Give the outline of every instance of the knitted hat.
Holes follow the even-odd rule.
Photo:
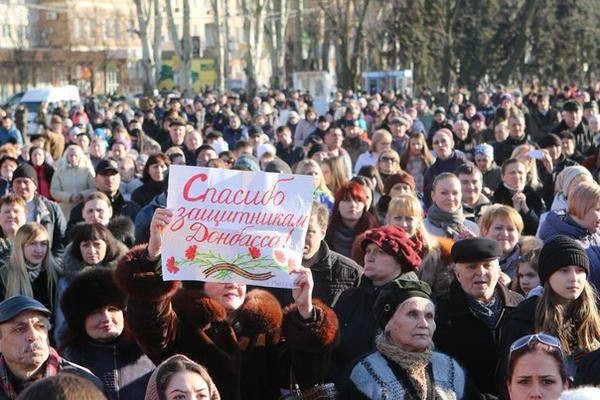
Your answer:
[[[245,169],[249,171],[258,172],[260,171],[260,167],[258,161],[254,156],[248,155],[242,155],[236,160],[235,167],[240,167]]]
[[[415,190],[415,182],[413,176],[408,173],[402,170],[401,172],[388,176],[384,184],[384,193],[389,194],[394,185],[400,183],[404,183],[410,186],[413,191]]]
[[[454,137],[452,132],[447,128],[441,128],[434,133],[434,136],[438,134],[442,134],[448,137],[452,143],[454,141]]]
[[[494,158],[494,147],[486,143],[482,143],[475,146],[474,153],[476,155],[484,155],[488,157],[493,160]]]
[[[398,306],[408,299],[415,297],[419,297],[431,300],[431,288],[427,283],[417,280],[417,281],[398,278],[393,281],[383,286],[374,304],[374,312],[377,323],[381,329],[385,329],[385,327],[394,314]]]
[[[588,276],[590,269],[590,262],[587,254],[579,242],[567,236],[562,235],[558,235],[545,243],[541,250],[539,257],[539,273],[540,281],[542,285],[548,280],[553,273],[563,267],[571,265],[579,266],[585,269]]]
[[[566,192],[574,179],[581,175],[587,175],[592,180],[592,175],[588,169],[582,166],[577,165],[575,166],[570,166],[565,168],[557,175],[555,183],[555,192]]]
[[[368,243],[374,243],[386,253],[396,258],[401,266],[401,272],[403,273],[417,270],[421,263],[422,259],[420,255],[423,249],[423,243],[416,239],[411,239],[404,230],[398,227],[389,225],[383,226],[366,231],[365,236],[361,243],[361,247],[364,252]]]
[[[13,184],[16,178],[28,178],[32,180],[37,186],[38,182],[38,179],[34,167],[29,164],[22,164],[14,171],[12,179]]]
[[[85,322],[87,316],[95,310],[109,305],[113,305],[121,310],[125,310],[126,297],[114,280],[112,270],[101,267],[96,268],[80,273],[66,289],[61,300],[61,307],[67,323],[70,329],[77,334],[86,335]]]
[[[265,172],[282,173],[286,173],[291,174],[292,172],[291,168],[289,166],[286,162],[279,158],[275,158],[275,159],[269,162],[265,167]]]

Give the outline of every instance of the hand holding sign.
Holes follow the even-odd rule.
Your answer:
[[[314,283],[311,270],[308,268],[300,267],[296,267],[289,272],[297,276],[294,282],[294,286],[292,293],[295,302],[298,308],[298,311],[303,318],[307,319],[311,317],[313,309],[312,300],[312,294]]]
[[[158,259],[160,257],[162,250],[162,237],[165,227],[170,223],[173,216],[173,212],[167,209],[157,208],[154,213],[150,226],[150,236],[147,251],[149,260],[153,261]]]

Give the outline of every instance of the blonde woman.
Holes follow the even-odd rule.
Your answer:
[[[588,282],[591,264],[583,247],[575,240],[566,236],[559,235],[545,243],[539,255],[539,276],[543,291],[543,295],[529,297],[515,308],[504,323],[500,337],[502,347],[506,349],[516,339],[528,334],[543,332],[558,337],[566,355],[569,375],[573,376],[578,363],[584,355],[600,348],[600,315],[596,306],[597,296],[594,287]]]
[[[558,235],[564,235],[572,238],[578,241],[586,251],[591,263],[590,282],[598,289],[600,289],[600,214],[598,211],[600,208],[600,186],[594,182],[583,182],[578,185],[570,194],[568,198],[568,208],[566,213],[561,213],[552,211],[548,214],[539,230],[539,236],[541,240],[545,242]]]
[[[333,196],[326,183],[320,166],[316,161],[309,159],[301,160],[296,166],[295,171],[296,174],[312,176],[314,185],[313,198],[315,201],[326,205],[330,215],[333,209],[334,201]]]
[[[0,288],[2,300],[16,295],[24,295],[35,298],[49,309],[54,310],[59,269],[51,253],[48,233],[43,225],[36,223],[26,223],[16,233],[9,259],[0,269],[0,277],[2,286]]]
[[[372,165],[376,165],[378,160],[379,155],[382,151],[391,150],[392,141],[392,137],[391,133],[384,129],[380,129],[373,133],[369,150],[359,155],[354,167],[354,173],[357,174],[363,166]]]
[[[51,192],[52,196],[59,204],[65,216],[69,216],[73,207],[83,200],[85,196],[95,190],[94,171],[89,157],[84,154],[80,146],[76,145],[69,145],[62,157],[59,161],[51,182]]]
[[[417,272],[419,279],[426,282],[431,286],[433,294],[438,296],[448,291],[453,278],[451,255],[451,249],[454,242],[452,239],[439,237],[428,234],[423,225],[423,211],[422,206],[418,198],[413,195],[400,195],[392,199],[389,205],[385,220],[386,224],[400,227],[405,230],[410,237],[423,243],[423,260]]]
[[[540,161],[548,171],[550,173],[552,173],[552,162],[547,153],[542,150],[537,150],[532,144],[523,144],[515,148],[511,154],[511,158],[516,158],[523,162],[527,168],[527,184],[535,191],[539,191],[542,189],[543,183],[539,175],[536,158],[534,156],[542,156],[545,158],[540,158]],[[534,150],[538,151],[533,152]]]

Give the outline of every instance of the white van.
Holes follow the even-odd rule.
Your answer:
[[[81,102],[78,88],[73,85],[58,87],[53,87],[33,88],[28,90],[21,99],[21,103],[24,104],[28,112],[28,117],[27,130],[29,134],[34,134],[38,132],[40,128],[36,122],[38,110],[42,102],[45,102],[49,111],[53,109],[59,102],[64,102],[68,109],[73,106]]]

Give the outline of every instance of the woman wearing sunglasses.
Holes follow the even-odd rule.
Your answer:
[[[537,332],[545,332],[558,338],[566,356],[569,376],[574,378],[577,365],[583,356],[600,348],[600,317],[596,303],[595,291],[588,281],[590,263],[586,252],[578,242],[566,236],[559,235],[544,244],[539,257],[539,276],[543,291],[542,297],[534,296],[525,300],[510,314],[502,328],[501,342],[502,348],[508,349],[510,344],[519,337]]]
[[[528,335],[516,340],[510,347],[508,366],[508,378],[507,383],[510,400],[525,400],[534,399],[557,400],[563,391],[568,388],[568,377],[565,359],[561,344],[558,338],[544,333],[540,333],[532,335]]]

